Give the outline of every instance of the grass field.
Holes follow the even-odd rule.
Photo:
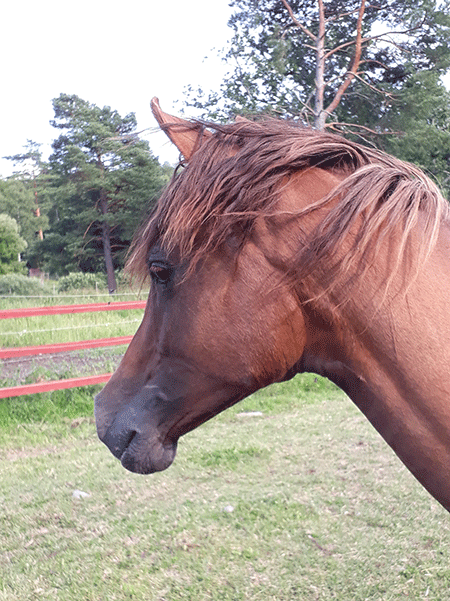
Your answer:
[[[120,336],[134,334],[142,318],[143,310],[126,310],[124,311],[114,311],[41,316],[13,319],[0,320],[0,347],[7,347],[26,346]],[[129,300],[145,300],[148,290],[136,291],[127,288],[125,294],[116,294],[112,297],[107,294],[94,294],[94,290],[86,290],[85,293],[48,295],[34,298],[9,297],[11,298],[0,297],[0,309],[4,310],[22,307],[81,304],[124,301]]]
[[[97,439],[92,418],[92,390],[84,389],[80,397],[70,392],[2,402],[0,416],[0,601],[45,599],[102,601],[127,600],[163,601],[312,600],[450,600],[450,520],[448,515],[421,487],[343,394],[325,380],[303,375],[290,382],[263,390],[182,438],[174,465],[168,471],[146,477],[128,473]]]
[[[0,347],[20,347],[133,335],[141,322],[143,314],[142,310],[132,310],[52,315],[0,320]],[[40,381],[99,374],[113,371],[126,347],[105,347],[105,348],[52,355],[33,356],[9,359],[0,363],[0,387],[28,384]],[[145,300],[148,290],[133,290],[124,286],[124,294],[117,293],[112,297],[108,294],[96,293],[95,289],[88,289],[72,293],[52,294],[51,284],[46,284],[45,294],[38,297],[0,296],[0,309],[35,306],[84,304],[130,300]]]

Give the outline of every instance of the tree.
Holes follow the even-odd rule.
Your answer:
[[[49,212],[50,230],[46,235],[41,248],[48,263],[60,262],[59,272],[68,270],[77,265],[85,271],[95,271],[99,268],[98,259],[102,253],[107,275],[108,287],[111,293],[116,289],[114,269],[121,264],[120,255],[128,245],[134,230],[159,193],[167,178],[166,173],[152,156],[146,142],[139,140],[136,131],[136,120],[133,112],[123,117],[107,106],[100,108],[74,95],[62,94],[52,102],[55,117],[51,124],[64,132],[53,143],[53,153],[50,158],[45,195],[52,207]]]
[[[378,122],[395,103],[398,94],[410,79],[419,72],[432,71],[441,75],[450,67],[450,0],[388,0],[382,3],[371,4],[365,0],[233,0],[236,11],[228,23],[235,32],[224,59],[232,66],[219,91],[210,93],[206,98],[202,90],[189,92],[188,103],[208,112],[215,117],[244,112],[273,112],[297,117],[319,129],[339,123],[351,129],[358,124],[380,133]]]
[[[389,136],[384,136],[379,145],[386,151],[402,159],[413,163],[425,170],[436,179],[450,200],[450,93],[442,84],[437,74],[432,72],[421,72],[410,78],[402,91],[398,96],[395,104],[386,118],[385,126],[400,133]]]
[[[21,272],[24,268],[20,261],[20,254],[26,247],[26,242],[19,234],[19,228],[16,220],[4,213],[0,213],[0,275],[13,272]]]
[[[41,213],[38,198],[37,179],[42,170],[42,155],[40,149],[40,144],[31,140],[27,140],[27,145],[25,148],[25,152],[17,155],[3,157],[12,161],[17,166],[21,165],[22,169],[16,174],[16,177],[32,183],[34,199],[34,214],[36,218],[41,218]],[[37,234],[40,240],[43,240],[42,219]]]
[[[43,231],[48,225],[48,220],[45,214],[45,210],[41,211],[42,205],[39,198],[40,184],[40,179],[45,168],[40,151],[40,144],[28,140],[23,153],[17,155],[5,157],[13,162],[17,169],[14,175],[4,180],[0,180],[0,212],[7,214],[15,219],[19,227],[19,234],[28,242],[24,258],[28,266],[39,267],[38,257],[35,252],[36,243],[43,238]]]
[[[26,240],[28,247],[32,246],[42,230],[47,226],[48,222],[45,216],[36,211],[35,190],[35,182],[20,174],[18,174],[5,180],[0,180],[0,213],[6,214],[15,219],[16,223],[18,224],[20,236]]]

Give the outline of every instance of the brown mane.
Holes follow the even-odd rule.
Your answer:
[[[202,123],[194,122],[191,126],[199,131],[199,148],[182,171],[174,176],[150,218],[135,238],[130,253],[128,269],[144,279],[147,275],[147,258],[150,247],[157,242],[169,252],[176,251],[180,259],[188,259],[193,266],[203,256],[218,248],[231,233],[240,232],[243,241],[251,232],[252,224],[259,215],[275,215],[282,182],[294,172],[316,166],[347,175],[342,183],[326,198],[298,212],[299,217],[327,204],[332,198],[339,198],[311,240],[305,241],[296,258],[296,266],[302,266],[297,275],[307,276],[318,270],[323,290],[327,290],[343,280],[352,262],[364,260],[368,264],[377,251],[377,247],[401,224],[403,228],[393,269],[398,268],[405,246],[418,221],[419,212],[424,216],[422,257],[430,253],[436,240],[441,222],[448,214],[448,205],[434,184],[418,169],[390,156],[362,146],[335,135],[297,126],[290,122],[270,119],[258,122],[242,121],[226,125],[204,124],[214,130],[214,136],[201,140]],[[338,261],[330,261],[345,236],[360,223],[352,251]]]

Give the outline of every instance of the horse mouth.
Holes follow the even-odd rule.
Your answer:
[[[141,440],[139,435],[135,434],[131,439],[129,444],[121,454],[119,458],[123,467],[131,472],[145,475],[165,470],[172,464],[176,455],[177,445],[176,441],[162,443],[158,441],[149,442],[148,440]]]
[[[177,448],[177,439],[168,439],[162,440],[156,429],[145,427],[141,428],[121,427],[114,421],[108,428],[104,429],[98,426],[97,431],[99,438],[108,448],[114,456],[120,460],[123,467],[134,473],[149,474],[167,469],[172,463],[175,457]]]

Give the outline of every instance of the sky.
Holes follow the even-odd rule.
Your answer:
[[[85,100],[102,107],[108,105],[123,116],[133,111],[136,115],[139,130],[151,128],[145,135],[155,156],[162,162],[176,163],[178,154],[161,132],[156,132],[156,122],[152,116],[149,104],[152,97],[158,96],[163,111],[180,115],[186,85],[201,86],[204,90],[217,89],[226,71],[226,66],[218,55],[233,33],[226,25],[232,11],[227,0],[80,0],[74,2],[63,0],[19,0],[5,2],[1,11],[0,50],[0,77],[2,92],[0,101],[0,176],[10,175],[13,164],[1,158],[23,152],[28,139],[42,144],[44,159],[48,158],[51,143],[61,132],[48,124],[53,117],[52,100],[62,93],[75,94]]]

